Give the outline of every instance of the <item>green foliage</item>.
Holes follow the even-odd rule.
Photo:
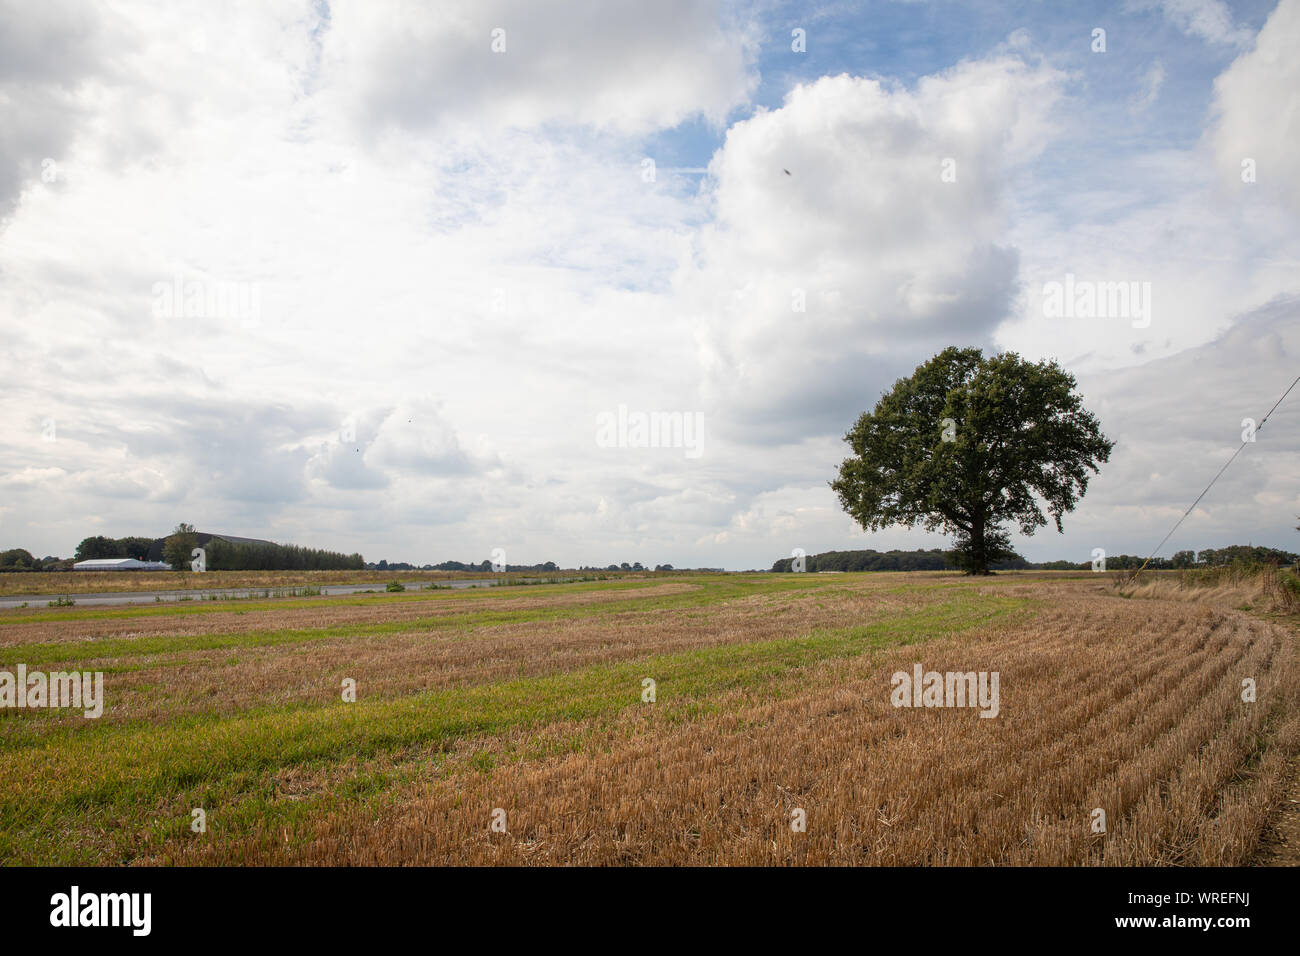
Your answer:
[[[1144,567],[1148,570],[1171,570],[1174,566],[1171,559],[1155,557],[1148,559],[1144,555],[1108,554],[1105,559],[1105,571],[1115,571],[1136,570]],[[1084,561],[1077,566],[1082,570],[1090,570],[1092,566],[1091,561]]]
[[[120,555],[142,561],[147,560],[149,551],[153,542],[153,538],[138,536],[130,536],[116,539],[116,544]]]
[[[1300,559],[1300,555],[1268,547],[1248,545],[1234,545],[1216,549],[1204,549],[1199,554],[1199,564],[1211,566],[1221,566],[1244,563],[1283,565],[1295,564]]]
[[[15,548],[0,551],[0,571],[8,572],[25,571],[43,571],[70,569],[71,561],[65,561],[54,556],[47,556],[43,558],[37,558],[30,552],[22,548]]]
[[[85,538],[77,546],[75,553],[75,561],[111,558],[133,558],[137,560],[146,560],[153,539],[139,536],[130,536],[116,539],[98,535]]]
[[[207,569],[211,570],[270,571],[362,570],[365,566],[363,557],[359,554],[346,555],[341,553],[286,544],[257,544],[237,543],[214,537],[205,544]]]
[[[892,550],[884,553],[873,550],[833,551],[807,556],[805,565],[807,572],[837,572],[939,570],[950,570],[956,566],[950,560],[947,552],[937,548],[929,551],[908,551]],[[785,558],[775,562],[771,568],[772,572],[792,572],[794,558]]]
[[[1063,514],[1072,510],[1086,491],[1089,473],[1108,460],[1113,443],[1105,438],[1095,417],[1084,409],[1073,378],[1054,362],[1029,363],[1012,352],[985,358],[979,349],[948,348],[895,384],[870,413],[864,413],[845,438],[853,452],[831,484],[846,511],[867,531],[902,524],[958,535],[957,550],[970,573],[982,573],[1007,550],[1008,540],[998,526],[1012,520],[1026,536],[1052,519],[1061,532]]]
[[[15,548],[0,552],[0,569],[7,570],[24,570],[37,567],[39,563],[30,552],[21,548]]]
[[[1190,550],[1178,551],[1170,558],[1123,554],[1105,556],[1105,571],[1131,571],[1143,568],[1153,571],[1168,570],[1201,570],[1230,567],[1256,569],[1267,566],[1274,567],[1298,563],[1300,556],[1278,549],[1249,545],[1235,545],[1217,549],[1206,549],[1200,552],[1198,562],[1196,553]],[[1092,561],[1087,560],[1080,562],[1056,561],[1026,566],[1049,570],[1092,570]]]
[[[1293,570],[1289,570],[1279,572],[1279,584],[1295,598],[1300,599],[1300,576]]]
[[[193,526],[185,523],[179,523],[172,535],[166,538],[163,549],[163,560],[171,565],[172,569],[178,571],[188,571],[191,567],[191,557],[193,549],[198,547],[198,539]]]
[[[75,560],[80,561],[98,559],[122,557],[118,552],[115,539],[97,535],[83,539],[77,546],[75,552]]]
[[[475,572],[492,570],[492,563],[487,560],[477,563],[467,563],[453,560],[445,561],[435,565],[428,564],[419,566],[404,562],[389,563],[386,559],[369,566],[377,570],[388,570],[409,571],[426,570]],[[508,564],[505,569],[508,572],[552,572],[561,570],[554,561],[530,565]]]

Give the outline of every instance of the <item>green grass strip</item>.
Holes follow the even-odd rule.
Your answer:
[[[761,686],[790,670],[831,658],[854,656],[876,647],[918,642],[975,627],[1027,605],[1027,600],[961,594],[950,602],[860,627],[814,631],[804,636],[665,654],[546,676],[426,693],[395,699],[261,709],[223,718],[192,716],[160,724],[92,724],[52,728],[38,739],[0,753],[0,778],[10,782],[0,797],[0,862],[27,855],[34,842],[49,846],[63,828],[99,809],[113,808],[137,818],[184,792],[199,807],[232,799],[267,772],[290,766],[373,757],[416,746],[449,747],[455,740],[568,720],[591,720],[640,706],[641,679],[654,677],[659,701],[700,700],[737,688]]]

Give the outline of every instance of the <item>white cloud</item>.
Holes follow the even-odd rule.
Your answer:
[[[1296,268],[1300,261],[1300,232],[1295,227],[1295,210],[1300,209],[1300,188],[1289,170],[1300,147],[1300,120],[1277,105],[1293,99],[1300,75],[1287,51],[1300,41],[1300,1],[1282,0],[1262,30],[1254,49],[1243,53],[1217,78],[1202,137],[1187,147],[1137,150],[1109,161],[1113,175],[1096,177],[1106,189],[1071,188],[1065,197],[1051,196],[1051,202],[1026,203],[1018,210],[1012,230],[1017,246],[1024,251],[1021,295],[1016,317],[998,329],[998,345],[1034,355],[1053,355],[1078,371],[1138,366],[1213,341],[1236,318],[1297,292]],[[1152,301],[1150,324],[1124,319],[1048,319],[1043,308],[1045,283],[1063,281],[1068,273],[1083,281],[1149,283]],[[1243,182],[1242,160],[1252,158],[1258,181]],[[1079,150],[1090,148],[1087,139],[1076,141]],[[1120,141],[1116,131],[1101,141]]]
[[[649,4],[628,0],[583,0],[565,5],[563,11],[525,0],[482,0],[456,8],[446,4],[341,2],[331,4],[330,23],[323,39],[323,84],[341,97],[368,129],[388,126],[456,128],[461,134],[501,126],[536,127],[549,122],[587,124],[629,133],[674,126],[692,115],[720,123],[731,108],[743,103],[756,83],[753,34],[724,14],[722,5],[679,0]]]
[[[1261,194],[1253,198],[1266,204],[1278,199],[1289,205],[1292,211],[1300,214],[1300,178],[1296,174],[1296,158],[1300,151],[1300,112],[1295,108],[1296,91],[1300,89],[1300,65],[1294,52],[1300,45],[1300,0],[1281,0],[1260,32],[1254,49],[1242,55],[1215,81],[1214,122],[1210,136],[1225,188],[1241,193],[1245,190]],[[1254,184],[1243,184],[1247,162],[1253,162]]]
[[[1235,24],[1231,8],[1224,0],[1131,0],[1130,7],[1136,9],[1158,8],[1173,25],[1188,35],[1197,37],[1210,43],[1243,46],[1249,43],[1252,34],[1249,30]]]
[[[10,213],[24,184],[44,175],[51,184],[59,181],[59,165],[79,123],[84,121],[86,111],[77,94],[78,85],[104,68],[102,56],[102,15],[94,6],[54,0],[37,5],[7,0],[0,2],[0,127],[5,133],[0,139],[0,222]]]
[[[1141,88],[1130,100],[1130,110],[1135,113],[1140,113],[1150,108],[1158,98],[1166,76],[1165,70],[1161,62],[1155,61],[1143,77]]]
[[[683,275],[678,284],[700,320],[700,347],[707,374],[707,398],[727,407],[738,436],[752,440],[796,442],[808,434],[837,433],[847,426],[849,411],[871,401],[911,357],[959,338],[978,344],[1008,315],[1016,289],[1019,252],[1005,243],[1006,183],[1020,165],[1030,161],[1051,135],[1050,114],[1065,77],[1052,69],[1005,57],[961,65],[906,89],[843,74],[793,89],[782,107],[733,125],[713,162],[715,221],[701,232],[698,270]]]

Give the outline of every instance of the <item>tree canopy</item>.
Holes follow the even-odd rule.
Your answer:
[[[244,543],[230,542],[215,536],[204,545],[207,570],[360,570],[366,566],[362,554],[348,554],[294,545],[273,543]]]
[[[842,462],[837,480],[830,482],[846,512],[868,531],[902,523],[956,535],[955,557],[968,573],[989,573],[989,564],[1013,556],[1004,522],[1015,522],[1026,536],[1052,519],[1060,532],[1064,514],[1072,510],[1087,489],[1089,475],[1108,459],[1113,443],[1102,434],[1097,419],[1083,408],[1074,378],[1052,361],[1031,363],[1011,352],[985,357],[978,348],[946,348],[884,394],[873,411],[864,413],[845,437],[854,454]]]
[[[78,545],[75,552],[75,560],[80,561],[94,559],[130,557],[139,560],[146,560],[153,539],[148,537],[132,536],[115,539],[110,537],[97,535],[83,539]]]
[[[187,571],[191,569],[192,550],[198,546],[198,539],[194,526],[182,522],[178,524],[173,534],[166,538],[163,549],[163,560],[172,566],[172,570]]]

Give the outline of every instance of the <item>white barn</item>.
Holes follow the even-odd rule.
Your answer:
[[[92,559],[76,562],[73,566],[74,571],[138,571],[171,570],[171,566],[164,562],[142,561],[131,558],[112,558],[108,559]]]

